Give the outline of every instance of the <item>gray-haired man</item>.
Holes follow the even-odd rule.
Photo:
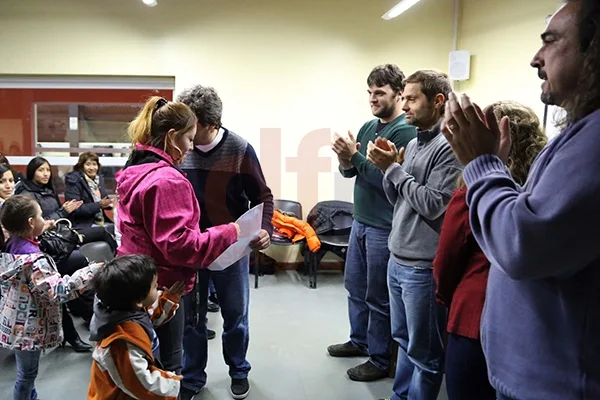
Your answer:
[[[222,102],[214,88],[198,85],[183,92],[177,99],[191,107],[198,119],[197,133],[194,141],[195,147],[185,158],[182,169],[193,186],[201,208],[201,229],[235,221],[250,208],[264,203],[262,230],[259,235],[251,244],[252,248],[258,250],[266,249],[270,244],[270,236],[272,232],[273,197],[267,185],[258,159],[252,146],[245,139],[221,126]],[[234,399],[245,399],[249,392],[248,373],[251,367],[246,358],[249,341],[248,310],[249,304],[249,257],[244,258],[222,271],[201,270],[198,274],[197,289],[200,295],[196,297],[194,292],[184,297],[184,308],[187,316],[184,334],[184,361],[181,399],[190,399],[202,389],[206,383],[207,346],[206,327],[207,298],[209,279],[213,281],[224,321],[222,338],[224,359],[228,366],[231,379],[231,393]],[[194,325],[195,318],[194,311],[199,312],[198,324]],[[195,308],[195,301],[199,297],[199,305]]]

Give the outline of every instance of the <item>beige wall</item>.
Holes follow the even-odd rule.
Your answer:
[[[260,153],[267,177],[278,197],[298,199],[309,209],[316,201],[336,197],[351,200],[351,182],[334,194],[334,165],[328,145],[330,134],[328,128],[357,130],[364,121],[371,118],[366,91],[366,77],[374,64],[396,62],[407,72],[424,67],[446,68],[451,44],[446,38],[452,33],[452,0],[429,0],[411,10],[406,19],[386,22],[379,18],[394,2],[386,0],[362,1],[305,0],[299,1],[264,0],[258,1],[161,0],[156,8],[147,8],[138,0],[105,0],[101,2],[72,0],[0,2],[0,73],[132,75],[172,75],[176,77],[176,91],[196,83],[215,85],[224,101],[224,124],[250,140]],[[432,26],[421,24],[422,19],[431,20],[437,35],[431,35]],[[286,159],[298,156],[300,146],[302,162]],[[296,172],[301,169],[299,192]],[[322,160],[313,160],[321,148]],[[411,38],[412,34],[424,39],[420,42]]]
[[[459,47],[471,51],[472,57],[471,69],[472,75],[469,81],[461,82],[456,89],[462,92],[467,92],[476,101],[483,105],[498,100],[510,99],[522,102],[534,108],[541,117],[543,114],[543,105],[540,100],[541,82],[538,78],[536,70],[529,66],[531,60],[541,45],[540,35],[545,27],[545,17],[553,13],[561,1],[553,0],[505,0],[501,1],[487,0],[462,0],[463,4],[460,22]]]
[[[225,102],[224,124],[250,140],[260,154],[267,178],[277,197],[299,199],[307,210],[318,200],[351,198],[351,182],[342,182],[328,147],[330,129],[356,131],[364,121],[370,118],[365,79],[373,65],[388,62],[397,63],[408,73],[420,68],[447,69],[452,42],[453,0],[425,0],[395,20],[384,21],[379,18],[396,0],[288,0],[234,1],[212,0],[159,0],[159,7],[147,8],[138,0],[28,0],[24,1],[0,1],[0,73],[31,74],[166,75],[176,77],[176,91],[196,83],[215,86]],[[557,0],[463,0],[459,47],[473,53],[472,79],[456,88],[469,92],[477,102],[484,104],[500,98],[520,100],[541,110],[538,79],[527,63],[537,48],[545,16],[554,10]]]

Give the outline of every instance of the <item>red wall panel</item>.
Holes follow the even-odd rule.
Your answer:
[[[34,155],[34,123],[33,118],[34,104],[43,102],[79,104],[84,103],[144,103],[149,96],[158,95],[172,101],[173,90],[133,90],[111,89],[0,89],[0,152],[7,156],[29,156]]]

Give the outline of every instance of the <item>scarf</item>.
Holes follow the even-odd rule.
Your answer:
[[[84,173],[84,176],[91,192],[93,197],[94,202],[98,203],[102,200],[100,188],[99,183],[99,176],[97,176],[93,179],[92,179]],[[95,224],[99,226],[104,226],[104,219],[103,210],[101,210],[94,216]]]

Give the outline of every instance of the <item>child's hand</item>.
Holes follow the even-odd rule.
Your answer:
[[[56,224],[54,220],[45,220],[44,225],[44,231],[54,229],[56,228]]]
[[[167,293],[173,295],[173,296],[182,297],[184,293],[185,288],[185,284],[183,282],[179,281],[174,284],[168,289],[167,288]]]

